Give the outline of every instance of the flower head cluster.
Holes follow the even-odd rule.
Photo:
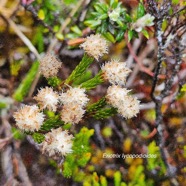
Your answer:
[[[98,58],[103,56],[103,55],[108,53],[108,46],[107,41],[103,38],[102,38],[100,34],[95,34],[97,35],[91,35],[85,39],[87,40],[82,44],[81,43],[80,47],[83,48],[88,55],[93,57],[97,60],[100,59]]]
[[[70,88],[66,93],[62,93],[60,99],[61,97],[61,102],[64,104],[68,104],[75,103],[81,106],[85,106],[89,100],[86,94],[85,93],[85,89],[84,89],[77,87],[73,87],[75,88]]]
[[[103,78],[107,80],[112,84],[116,84],[121,85],[119,86],[125,85],[127,76],[128,76],[131,71],[129,68],[127,68],[125,63],[123,62],[119,62],[115,60],[110,61],[112,62],[108,62],[102,66]]]
[[[76,87],[74,88],[70,88],[66,93],[62,93],[60,99],[63,105],[63,108],[61,112],[61,119],[66,123],[71,123],[76,124],[80,122],[85,112],[84,107],[87,103],[89,100],[87,97],[86,93],[85,95],[85,89],[80,88]]]
[[[70,123],[68,122],[75,124],[79,123],[81,120],[85,112],[85,111],[81,105],[74,103],[70,104],[65,104],[63,107],[61,114],[61,119],[66,123]]]
[[[106,98],[109,104],[110,104],[114,107],[117,108],[119,113],[124,117],[128,119],[134,117],[139,111],[139,102],[136,98],[129,95],[127,94],[131,91],[124,88],[122,88],[116,85],[113,85],[108,88]]]
[[[48,156],[58,155],[62,155],[64,156],[68,154],[68,153],[72,153],[72,142],[73,136],[68,134],[68,131],[62,131],[62,129],[60,128],[56,129],[52,129],[51,132],[50,132],[45,135],[45,139],[43,143],[42,144],[43,148],[43,152],[46,152],[50,155]]]
[[[40,128],[44,120],[44,114],[40,112],[38,107],[36,105],[30,106],[26,105],[21,108],[21,109],[14,113],[14,117],[16,121],[16,125],[22,130],[29,131],[38,131]]]
[[[132,28],[137,32],[141,32],[142,30],[145,26],[153,26],[154,24],[153,19],[154,21],[155,17],[149,14],[147,14],[137,20],[134,24],[133,22]]]
[[[56,76],[58,72],[60,67],[61,67],[62,63],[57,60],[54,56],[48,53],[49,54],[47,54],[41,59],[40,64],[40,73],[46,78],[52,77]]]
[[[57,92],[53,91],[53,89],[49,87],[45,87],[47,88],[42,88],[34,98],[38,103],[40,105],[41,109],[46,109],[46,108],[50,110],[55,112],[57,108],[57,106],[59,99],[58,101],[59,96]]]

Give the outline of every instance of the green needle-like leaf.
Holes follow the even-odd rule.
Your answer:
[[[101,72],[99,73],[93,78],[81,84],[81,87],[86,89],[87,90],[93,89],[94,88],[98,85],[102,83],[103,83],[103,78],[102,80]]]
[[[92,104],[87,107],[87,112],[93,112],[98,110],[103,107],[107,104],[106,101],[105,97],[101,98],[98,102]]]
[[[33,63],[31,68],[19,86],[16,90],[13,95],[13,98],[17,101],[23,101],[24,97],[26,96],[29,91],[33,81],[37,73],[39,66],[39,62],[37,61]]]
[[[71,74],[66,80],[65,83],[68,84],[74,81],[84,73],[85,73],[86,70],[90,65],[93,61],[95,59],[91,57],[86,54],[84,54],[84,58],[83,56],[82,60],[76,67]]]

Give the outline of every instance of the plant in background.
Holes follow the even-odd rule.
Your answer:
[[[110,41],[112,42],[116,42],[121,41],[124,37],[124,35],[127,31],[128,35],[128,39],[129,41],[134,37],[138,37],[138,32],[142,32],[147,39],[149,37],[148,33],[145,28],[146,27],[155,25],[154,24],[153,20],[156,18],[148,13],[146,15],[144,6],[142,2],[140,2],[138,6],[134,11],[132,17],[122,5],[122,3],[117,0],[110,0],[110,4],[104,3],[102,3],[98,2],[94,4],[94,10],[91,14],[90,16],[84,23],[92,29],[101,34]]]

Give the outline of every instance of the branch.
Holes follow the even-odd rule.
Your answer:
[[[157,64],[153,80],[151,93],[151,97],[155,104],[156,115],[155,126],[157,129],[157,136],[156,141],[158,146],[159,146],[162,159],[167,169],[167,175],[172,178],[176,176],[175,174],[176,172],[176,167],[171,165],[169,161],[168,160],[170,157],[169,153],[166,148],[165,145],[165,137],[164,133],[166,128],[164,123],[163,120],[163,114],[161,109],[162,107],[164,97],[169,93],[170,89],[172,86],[174,78],[177,73],[179,69],[180,63],[173,72],[171,79],[167,80],[165,87],[165,89],[158,95],[155,94],[156,87],[158,83],[159,77],[158,77],[160,73],[162,63],[165,58],[164,57],[164,52],[165,48],[163,42],[163,35],[162,26],[163,20],[168,14],[171,4],[169,1],[164,0],[159,8],[157,4],[154,0],[150,0],[152,1],[148,1],[149,9],[152,10],[153,15],[156,17],[156,22],[155,27],[156,33],[156,37],[158,44]],[[176,179],[171,179],[172,186],[173,185],[177,185],[176,183]]]
[[[136,62],[138,64],[141,71],[144,72],[152,77],[154,76],[154,73],[149,70],[149,69],[144,66],[136,55],[134,51],[133,50],[132,46],[131,45],[129,41],[127,44],[127,48],[128,46],[129,51]],[[159,75],[159,78],[163,79],[166,77],[163,75]]]

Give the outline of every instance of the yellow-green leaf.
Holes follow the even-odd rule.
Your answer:
[[[42,10],[39,10],[38,15],[38,17],[42,20],[46,19],[45,18],[45,14],[44,10],[40,9]]]

